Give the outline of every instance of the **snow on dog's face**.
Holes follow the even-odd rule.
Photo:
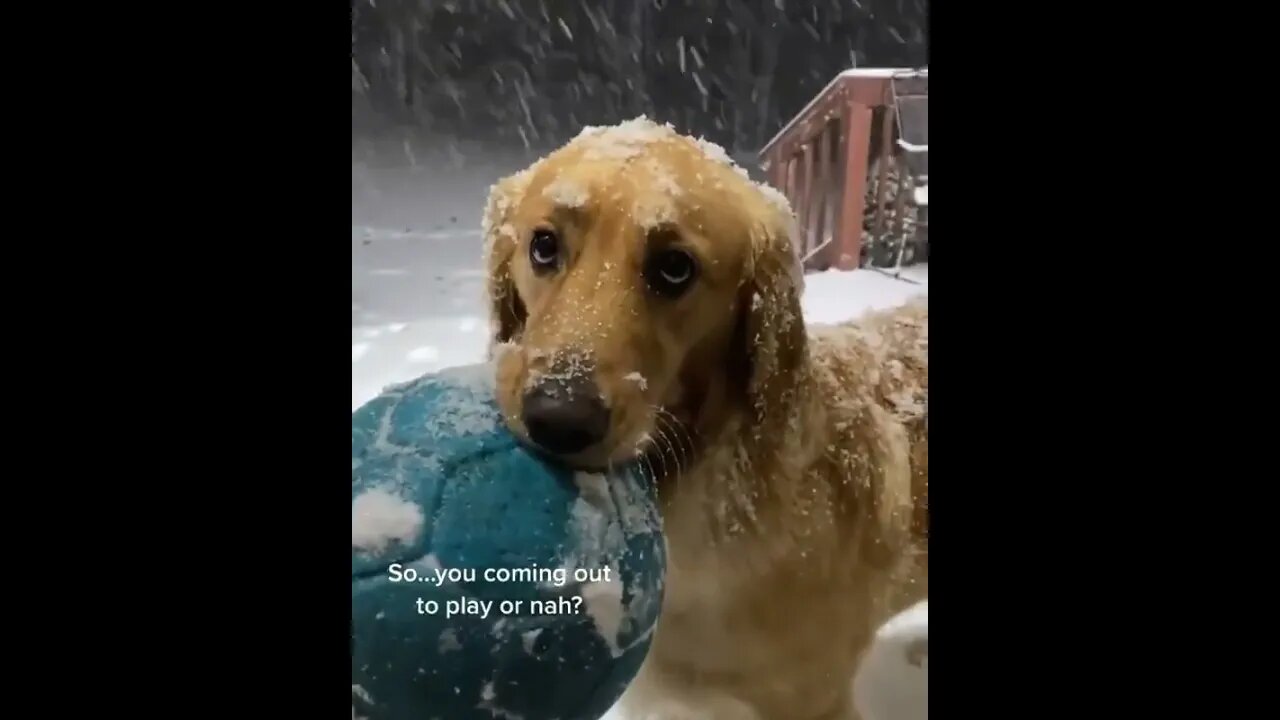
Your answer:
[[[798,266],[790,244],[791,211],[782,195],[752,182],[717,146],[678,135],[670,128],[641,118],[610,128],[588,128],[563,148],[494,186],[485,211],[484,228],[499,403],[511,429],[532,444],[578,467],[598,469],[648,454],[656,471],[673,471],[693,460],[699,438],[721,430],[732,413],[750,408],[749,419],[760,418],[785,389],[780,383],[804,352]]]

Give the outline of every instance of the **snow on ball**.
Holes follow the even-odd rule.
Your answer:
[[[633,679],[647,653],[661,604],[666,557],[654,486],[631,468],[604,474],[575,473],[529,452],[506,430],[493,399],[493,366],[482,364],[433,373],[387,390],[352,414],[352,608],[351,631],[353,716],[374,720],[516,718],[524,720],[595,720],[605,714]]]

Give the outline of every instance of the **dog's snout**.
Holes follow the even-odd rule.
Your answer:
[[[602,441],[608,433],[610,416],[596,385],[586,378],[569,381],[544,380],[528,391],[523,398],[523,420],[531,440],[549,452],[560,454],[570,454],[580,452]]]

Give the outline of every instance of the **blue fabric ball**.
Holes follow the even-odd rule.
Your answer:
[[[647,652],[661,606],[666,557],[654,485],[634,468],[594,475],[559,467],[522,447],[504,426],[493,398],[493,366],[484,364],[442,371],[390,389],[352,413],[352,614],[351,631],[353,715],[379,720],[458,720],[520,717],[524,720],[596,720],[613,705],[636,674]]]

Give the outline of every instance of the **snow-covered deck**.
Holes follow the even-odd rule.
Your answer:
[[[915,69],[903,67],[898,68],[854,68],[843,71],[830,80],[828,84],[818,93],[785,125],[766,143],[759,154],[764,155],[788,133],[799,122],[809,115],[810,111],[838,84],[844,79],[853,78],[895,78],[928,77],[928,68]]]

